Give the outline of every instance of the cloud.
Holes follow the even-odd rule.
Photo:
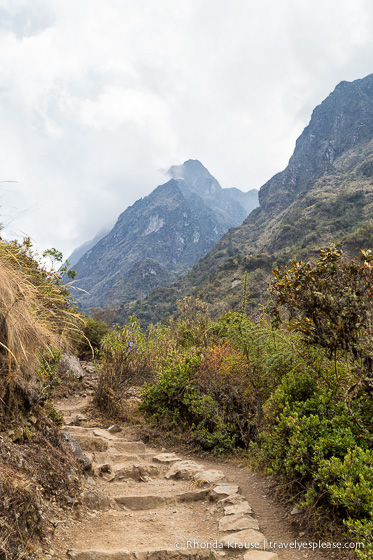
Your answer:
[[[40,248],[55,246],[67,254],[76,246],[94,236],[99,229],[112,223],[122,210],[166,180],[160,170],[190,158],[199,159],[224,186],[236,186],[245,190],[260,186],[275,173],[284,168],[292,152],[297,137],[308,122],[313,108],[323,100],[341,80],[352,80],[371,73],[373,6],[368,0],[333,0],[329,2],[297,0],[213,0],[136,0],[63,0],[0,0],[0,180],[17,180],[17,184],[2,183],[2,222],[8,225],[9,236],[25,231],[33,237]]]

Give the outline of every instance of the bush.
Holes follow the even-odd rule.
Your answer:
[[[97,388],[94,397],[94,401],[96,405],[112,417],[119,417],[123,416],[124,408],[123,397],[130,384],[135,384],[138,380],[138,374],[141,369],[144,338],[137,319],[133,316],[127,326],[119,327],[108,333],[101,341],[101,348],[97,365],[100,374]]]
[[[103,321],[95,319],[87,315],[83,317],[84,321],[84,325],[82,329],[82,334],[77,342],[77,349],[80,359],[92,359],[97,355],[100,349],[102,339],[110,332],[110,327]]]
[[[196,441],[205,449],[214,449],[219,452],[232,449],[236,438],[233,427],[225,420],[220,404],[209,395],[202,392],[198,384],[199,369],[201,365],[201,357],[195,355],[180,360],[179,363],[163,370],[158,374],[155,385],[145,385],[143,392],[141,409],[151,415],[156,422],[162,422],[166,420],[169,426],[175,429],[190,430],[192,438]]]

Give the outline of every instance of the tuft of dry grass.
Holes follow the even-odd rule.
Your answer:
[[[48,272],[33,256],[28,242],[21,245],[16,242],[7,242],[0,239],[0,421],[16,415],[19,410],[28,410],[37,404],[37,396],[35,390],[40,353],[46,353],[53,348],[62,349],[68,345],[72,335],[79,331],[79,317],[71,308],[67,289],[62,285],[56,272]]]

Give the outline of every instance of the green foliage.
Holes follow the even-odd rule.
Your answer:
[[[233,427],[225,421],[218,402],[209,395],[205,394],[199,390],[198,381],[198,372],[201,362],[201,356],[190,356],[171,367],[165,369],[159,374],[155,384],[144,386],[141,410],[153,415],[153,419],[158,422],[166,420],[171,427],[180,429],[183,425],[184,429],[190,429],[192,437],[205,449],[214,449],[219,452],[233,449],[236,438]]]
[[[123,414],[123,395],[130,384],[135,383],[141,366],[143,351],[143,342],[144,338],[137,318],[133,316],[128,325],[114,329],[106,334],[101,341],[101,348],[99,355],[98,367],[100,373],[98,385],[94,397],[95,404],[107,413],[114,417],[121,417]]]
[[[76,344],[79,357],[83,359],[86,358],[88,359],[94,357],[98,352],[101,346],[101,342],[105,335],[109,334],[110,328],[104,321],[95,319],[87,315],[83,317],[84,321],[84,326],[80,337]]]
[[[57,374],[58,366],[60,362],[62,355],[61,351],[55,348],[51,348],[47,351],[42,353],[39,359],[38,380],[37,385],[37,389],[40,396],[40,400],[44,401],[48,399],[52,396],[53,389],[61,383],[61,381]]]

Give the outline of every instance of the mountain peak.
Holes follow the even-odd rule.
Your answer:
[[[168,175],[172,178],[176,180],[182,181],[187,188],[189,190],[200,195],[211,195],[223,189],[218,182],[203,165],[200,161],[190,159],[179,165],[173,165],[168,171]]]

